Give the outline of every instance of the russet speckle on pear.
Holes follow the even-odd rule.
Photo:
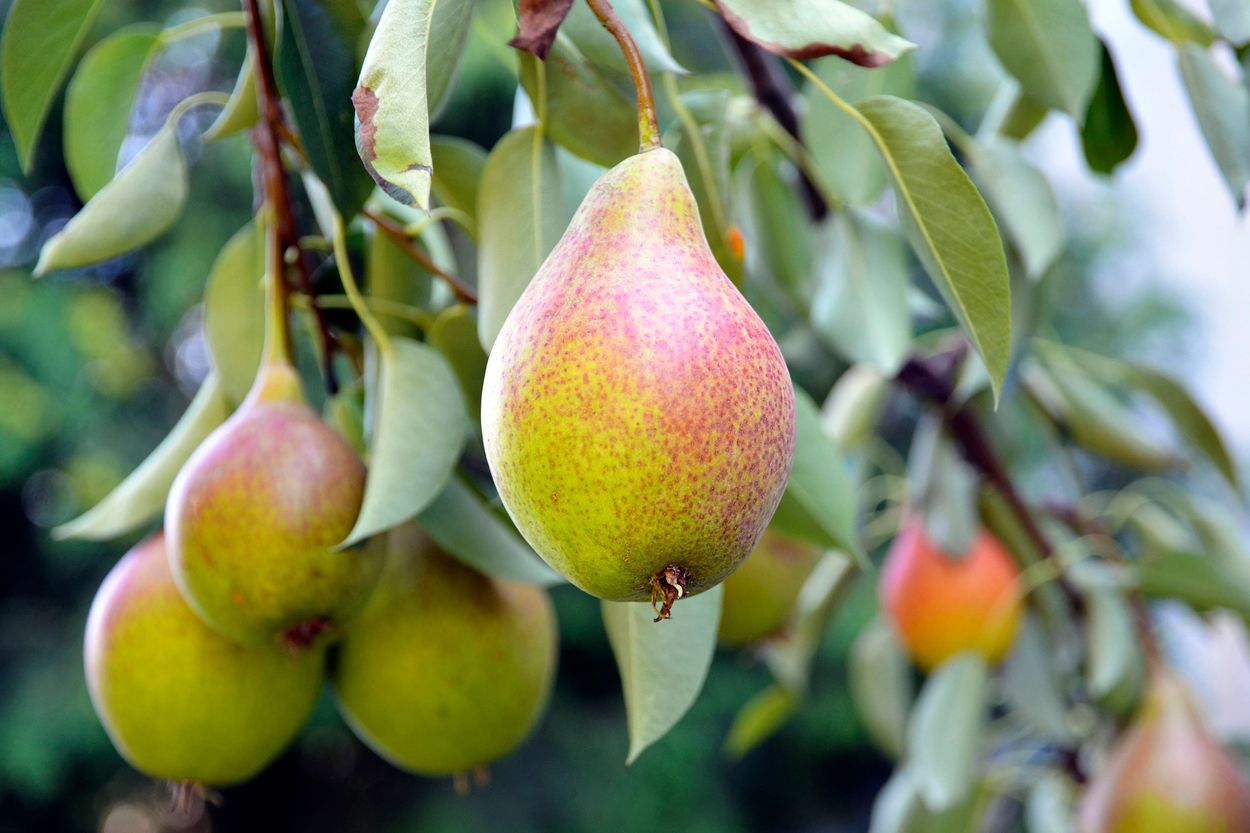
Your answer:
[[[155,778],[222,787],[249,779],[282,751],[297,733],[313,709],[321,689],[324,651],[289,652],[275,645],[246,647],[227,639],[203,623],[188,606],[172,580],[163,536],[159,533],[136,546],[113,568],[97,593],[88,618],[84,652],[87,684],[95,710],[118,751],[136,768]]]
[[[381,553],[370,547],[336,550],[354,525],[363,497],[366,470],[357,453],[303,401],[293,369],[281,366],[267,368],[245,404],[205,440],[179,472],[168,498],[166,517],[171,562],[176,580],[192,608],[221,633],[250,645],[284,640],[302,642],[326,625],[333,627],[363,601],[381,569]]]
[[[544,588],[493,579],[466,567],[437,549],[411,522],[389,533],[389,555],[383,578],[360,614],[345,626],[332,681],[341,713],[359,737],[386,759],[406,770],[431,777],[462,773],[487,765],[509,753],[529,735],[547,703],[554,676],[558,636],[553,608]]]
[[[684,582],[683,594],[694,594],[722,582],[753,550],[782,496],[792,463],[795,425],[794,394],[782,354],[767,328],[718,266],[702,232],[697,207],[676,156],[656,148],[625,160],[596,181],[565,233],[512,310],[491,350],[484,387],[482,419],[486,456],[504,504],[528,542],[554,568],[580,588],[603,599],[626,602],[653,599],[657,583]]]

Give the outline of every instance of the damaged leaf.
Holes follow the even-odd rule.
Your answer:
[[[520,0],[518,13],[519,21],[519,32],[508,44],[513,47],[545,60],[558,32],[560,26],[570,11],[574,0]]]
[[[717,0],[717,4],[726,22],[741,36],[774,53],[799,60],[835,55],[865,68],[887,65],[914,48],[915,44],[892,33],[870,15],[838,0]]]

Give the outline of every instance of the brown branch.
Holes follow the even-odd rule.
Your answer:
[[[432,274],[446,282],[460,301],[469,304],[478,304],[478,298],[474,289],[437,265],[427,253],[414,243],[403,227],[398,223],[373,210],[366,208],[361,213],[375,223],[379,230],[385,234],[408,256]]]
[[[654,97],[649,76],[640,52],[631,35],[614,10],[609,0],[586,0],[587,4],[594,13],[603,27],[615,38],[624,57],[635,86],[639,125],[640,152],[662,147]]]

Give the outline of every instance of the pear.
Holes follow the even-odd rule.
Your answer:
[[[88,616],[84,651],[87,683],[94,708],[119,753],[136,768],[155,778],[222,787],[249,779],[283,750],[308,718],[318,698],[322,682],[324,651],[289,652],[274,646],[255,648],[238,645],[205,625],[184,601],[170,573],[164,536],[158,533],[136,546],[111,571],[97,593]]]
[[[662,600],[664,617],[675,600],[710,588],[728,577],[756,546],[781,497],[792,465],[795,423],[794,392],[781,352],[764,324],[717,265],[704,236],[694,200],[676,155],[659,147],[626,159],[596,181],[560,240],[511,311],[491,349],[483,392],[482,419],[486,456],[505,507],[529,543],[558,572],[591,595],[614,601]]]
[[[786,626],[793,614],[801,589],[822,555],[821,547],[796,540],[769,528],[764,534],[759,544],[739,569],[725,581],[718,640],[724,646],[742,646],[775,634]]]
[[[355,733],[380,755],[406,771],[429,776],[463,773],[486,765],[508,754],[529,735],[548,701],[555,671],[557,640],[554,612],[547,592],[539,587],[489,578],[443,553],[411,522],[390,532],[385,575],[360,614],[345,626],[332,679],[340,711]]]
[[[263,368],[255,386],[241,407],[197,448],[175,479],[167,502],[166,521],[173,574],[188,603],[204,620],[225,635],[249,645],[280,641],[293,645],[305,644],[328,626],[334,626],[362,601],[381,569],[382,553],[368,548],[336,550],[352,529],[361,505],[365,480],[365,466],[349,443],[319,418],[303,399],[298,376],[288,364],[271,364]]]
[[[920,516],[908,516],[885,558],[879,587],[881,604],[909,655],[921,667],[930,671],[956,655],[968,651],[977,651],[990,663],[1002,659],[1015,641],[1023,609],[1018,587],[1019,569],[1009,552],[997,538],[982,529],[975,537],[968,552],[961,555],[944,553],[927,535]]]
[[[1079,833],[1245,833],[1250,830],[1250,790],[1240,769],[1206,730],[1182,683],[1170,672],[1161,668],[1152,672],[1149,690],[1138,715],[1113,747],[1105,768],[1094,777],[1080,803]]]

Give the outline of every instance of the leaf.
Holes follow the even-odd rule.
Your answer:
[[[798,704],[793,694],[785,687],[774,684],[759,692],[740,709],[734,718],[724,745],[724,755],[731,760],[740,760],[783,727],[796,712]]]
[[[5,120],[14,142],[22,169],[28,173],[31,169],[37,140],[63,80],[68,73],[74,56],[94,21],[103,0],[15,0],[9,11],[0,45],[0,89],[3,93]]]
[[[647,748],[664,736],[689,709],[701,690],[713,657],[724,587],[718,585],[700,594],[681,601],[670,620],[653,623],[654,611],[647,603],[601,602],[602,615],[621,678],[628,723],[629,747],[626,763],[630,764]]]
[[[237,404],[243,401],[251,387],[260,363],[264,336],[264,301],[265,243],[263,222],[253,220],[230,238],[215,260],[206,284],[203,308],[204,335],[223,393],[228,401]]]
[[[866,442],[871,436],[883,411],[890,392],[890,380],[871,364],[861,363],[849,368],[839,377],[822,406],[822,421],[825,432],[844,453]]]
[[[914,696],[910,663],[891,628],[878,617],[862,629],[852,644],[848,661],[848,686],[857,713],[873,743],[892,758],[899,759],[903,754],[908,716]]]
[[[748,274],[755,282],[769,290],[778,289],[798,308],[806,307],[813,288],[813,241],[805,209],[800,201],[796,172],[781,158],[763,149],[751,149],[737,164],[734,175],[741,230],[745,244],[745,262]]]
[[[1098,41],[1091,28],[1084,5],[1078,0],[989,0],[987,7],[987,36],[991,46],[1004,67],[1017,79],[1029,97],[1052,108],[1064,111],[1080,122],[1098,79]]]
[[[187,173],[177,135],[176,124],[170,121],[155,135],[126,168],[93,197],[62,229],[44,243],[35,272],[36,277],[54,270],[74,268],[100,262],[136,249],[156,239],[178,220],[187,198]]]
[[[1026,138],[1044,121],[1050,110],[1046,105],[1030,97],[1019,89],[1018,83],[1008,78],[1003,87],[1010,87],[1012,91],[1006,107],[997,123],[988,116],[979,132],[999,135],[1004,138],[1020,141]],[[984,128],[991,126],[995,129],[989,131]]]
[[[519,33],[509,41],[508,45],[536,56],[541,59],[545,59],[557,35],[559,27],[569,13],[574,0],[520,0],[518,9]]]
[[[580,157],[605,167],[610,167],[639,151],[636,106],[618,86],[608,79],[585,58],[567,38],[559,37],[543,62],[526,52],[520,55],[520,81],[539,114],[545,113],[543,124],[547,136]],[[544,81],[539,80],[540,70]]]
[[[1250,179],[1250,89],[1227,75],[1202,48],[1193,44],[1184,44],[1178,48],[1179,69],[1198,123],[1213,157],[1239,209],[1244,208],[1246,203],[1245,188]]]
[[[1121,702],[1140,686],[1143,674],[1142,663],[1132,622],[1132,614],[1120,592],[1107,586],[1095,586],[1091,584],[1084,588],[1088,623],[1086,631],[1087,643],[1086,679],[1090,694],[1097,700]]]
[[[504,136],[492,151],[483,170],[478,194],[479,218],[478,278],[479,282],[478,328],[480,340],[488,351],[510,311],[563,231],[567,216],[561,199],[560,180],[553,146],[544,140],[539,127],[515,129]]]
[[[392,337],[389,349],[378,350],[380,365],[376,399],[366,411],[373,414],[368,477],[362,507],[354,528],[341,546],[348,546],[409,519],[429,505],[446,486],[464,443],[467,417],[464,402],[452,371],[444,358],[432,347],[401,337]]]
[[[433,281],[431,275],[423,269],[393,240],[380,230],[375,230],[369,242],[366,270],[366,283],[370,297],[423,309],[429,305],[433,290]],[[418,324],[410,319],[387,315],[380,320],[388,333],[413,337],[419,332]]]
[[[867,559],[856,536],[854,515],[856,506],[855,493],[840,453],[824,433],[818,408],[804,391],[796,388],[796,433],[794,463],[787,487],[772,523],[779,531],[827,548],[836,548],[853,556],[863,564]]]
[[[1235,44],[1244,44],[1250,41],[1250,6],[1242,0],[1209,0],[1209,5],[1217,28],[1227,40]]]
[[[861,102],[858,109],[868,123],[870,135],[885,158],[897,192],[900,222],[919,258],[985,364],[991,377],[995,401],[999,399],[1011,356],[1011,293],[1004,252],[997,228],[984,200],[955,160],[932,116],[915,104],[889,96],[877,96]]]
[[[988,668],[978,654],[966,653],[946,662],[930,676],[920,694],[912,713],[907,735],[912,774],[925,805],[932,811],[939,812],[953,808],[971,795],[975,783],[989,684]]]
[[[1208,24],[1196,16],[1176,0],[1130,0],[1130,5],[1137,18],[1146,26],[1175,44],[1194,43],[1204,47],[1211,46],[1216,35]]]
[[[449,103],[462,62],[478,0],[420,0],[435,3],[429,38],[426,48],[426,96],[431,121],[437,118]]]
[[[1041,739],[1061,745],[1072,743],[1072,733],[1068,725],[1067,710],[1060,673],[1037,621],[1031,616],[1025,618],[1012,650],[1005,662],[1003,677],[1004,695],[1011,707],[1011,712]]]
[[[215,373],[210,373],[183,415],[162,442],[139,466],[92,509],[79,517],[54,529],[53,538],[60,539],[104,540],[121,536],[159,517],[164,509],[168,491],[181,467],[205,438],[228,417],[230,411]]]
[[[1081,129],[1082,144],[1087,163],[1094,172],[1109,174],[1132,155],[1137,146],[1138,135],[1131,111],[1127,107],[1112,54],[1106,44],[1102,42],[1102,68],[1099,83],[1090,101]]]
[[[1024,816],[1028,833],[1072,833],[1075,829],[1075,812],[1077,801],[1077,789],[1068,777],[1052,770],[1033,782],[1025,801]]]
[[[1226,609],[1234,612],[1250,623],[1250,561],[1237,554],[1218,554],[1198,555],[1177,550],[1169,550],[1152,557],[1146,557],[1135,565],[1136,577],[1142,592],[1151,597],[1178,599],[1202,614],[1215,609]]]
[[[434,164],[432,186],[435,195],[443,204],[462,211],[476,219],[477,215],[477,195],[480,181],[487,157],[486,152],[470,141],[456,137],[444,136],[434,136],[431,140],[431,151]]]
[[[817,334],[847,360],[873,365],[885,374],[893,375],[905,360],[912,343],[912,323],[906,295],[910,285],[910,266],[905,241],[891,229],[848,210],[833,215],[819,232],[817,266],[819,283],[810,306],[811,323]]]
[[[364,34],[364,20],[354,0],[282,0],[283,12],[275,58],[275,75],[282,94],[287,102],[311,169],[327,188],[334,204],[344,218],[354,217],[372,190],[372,182],[355,162],[352,95],[357,75],[356,46]]]
[[[462,304],[441,311],[428,334],[427,342],[441,351],[451,365],[458,379],[469,409],[471,419],[476,423],[480,421],[483,382],[486,369],[487,357],[478,338],[476,319],[470,309]]]
[[[441,493],[417,517],[419,525],[447,552],[471,567],[497,578],[549,587],[563,583],[563,579],[543,563],[521,538],[510,523],[488,508],[474,493],[472,489],[453,476]]]
[[[851,117],[837,108],[826,106],[815,86],[808,83],[802,92],[805,105],[801,131],[820,179],[828,189],[852,205],[865,206],[877,200],[888,184],[887,171],[870,138]],[[844,100],[854,104],[870,96],[887,94],[909,99],[916,94],[916,62],[908,55],[891,64],[877,69],[866,69],[833,57],[817,60],[810,68]]]
[[[878,67],[889,63],[915,48],[915,44],[892,33],[865,12],[837,0],[717,0],[717,4],[725,20],[739,35],[773,53],[800,60],[832,54],[864,67]]]
[[[1057,200],[1044,175],[1027,161],[1016,144],[1007,140],[990,138],[972,156],[972,176],[988,201],[1019,256],[1029,277],[1038,279],[1058,257],[1065,244],[1066,234]]]
[[[599,22],[587,3],[575,1],[559,32],[569,38],[581,53],[594,64],[622,78],[629,78],[628,65],[616,41]],[[613,8],[633,38],[648,70],[653,73],[663,71],[685,74],[686,70],[675,60],[661,38],[645,6],[645,0],[613,0]]]
[[[120,149],[129,129],[132,104],[147,65],[158,48],[160,28],[151,25],[139,24],[121,30],[96,44],[83,58],[67,88],[63,132],[65,162],[79,196],[86,201],[100,190],[114,177]]]
[[[928,412],[918,421],[908,460],[914,511],[920,514],[926,535],[949,558],[961,558],[968,553],[980,528],[977,499],[979,480],[958,450],[938,414]]]
[[[204,141],[212,141],[230,136],[249,129],[259,121],[260,116],[256,90],[254,56],[249,46],[234,87],[226,104],[202,137]]]
[[[799,698],[806,697],[813,663],[831,617],[850,584],[849,579],[854,574],[850,559],[837,552],[829,551],[821,558],[801,589],[789,627],[780,635],[766,641],[759,648],[765,662],[778,682]]]

